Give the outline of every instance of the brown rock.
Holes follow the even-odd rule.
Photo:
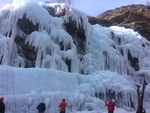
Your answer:
[[[120,26],[124,26],[124,27],[133,29],[149,40],[150,40],[150,6],[140,5],[127,5],[129,6],[124,6],[117,8],[116,9],[107,11],[97,16],[98,17],[89,18],[89,22],[92,24],[99,24],[105,26],[109,26],[113,25]],[[107,23],[108,21],[109,23],[109,24]],[[94,23],[93,21],[94,19]]]

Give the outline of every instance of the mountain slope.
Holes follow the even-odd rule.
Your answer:
[[[99,24],[99,18],[101,21],[102,19],[105,24],[106,25],[102,24],[102,25],[107,26],[109,25],[107,24],[109,22],[109,24],[114,25],[120,26],[124,26],[125,28],[129,28],[133,29],[141,34],[141,35],[149,40],[150,40],[150,6],[140,5],[127,5],[129,6],[124,6],[116,8],[117,9],[107,11],[99,15],[95,18],[93,17]],[[94,24],[94,22],[92,23],[92,19],[90,16],[90,22],[93,24]],[[109,21],[106,23],[105,21]]]

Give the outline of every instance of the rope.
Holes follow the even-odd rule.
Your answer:
[[[14,98],[14,106],[15,104],[14,108],[15,107],[14,111],[15,111],[14,113],[16,113],[16,102],[16,98],[14,88],[14,78],[13,74],[14,76],[13,71],[13,65],[12,68],[12,87]]]
[[[8,64],[7,66],[7,70],[6,68],[7,73],[6,77],[7,75],[7,99],[6,104],[8,104],[8,90],[9,92],[8,87],[9,89],[8,84],[9,86],[8,79]],[[7,113],[7,109],[6,108],[6,113]]]

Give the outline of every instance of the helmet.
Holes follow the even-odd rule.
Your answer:
[[[2,95],[0,98],[0,101],[3,101],[4,99],[4,97]]]
[[[44,103],[42,100],[40,103]]]

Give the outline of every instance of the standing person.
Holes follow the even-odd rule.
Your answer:
[[[46,109],[45,104],[44,102],[40,102],[38,106],[37,107],[37,108],[39,112],[40,113],[44,113],[45,109]]]
[[[113,113],[115,105],[114,99],[112,99],[109,103],[105,102],[105,106],[109,107],[108,108],[108,113]]]
[[[5,113],[5,105],[3,101],[4,101],[4,97],[2,95],[0,98],[0,113]]]
[[[62,99],[62,101],[59,106],[60,110],[60,113],[65,113],[67,104],[65,101],[65,99]]]

